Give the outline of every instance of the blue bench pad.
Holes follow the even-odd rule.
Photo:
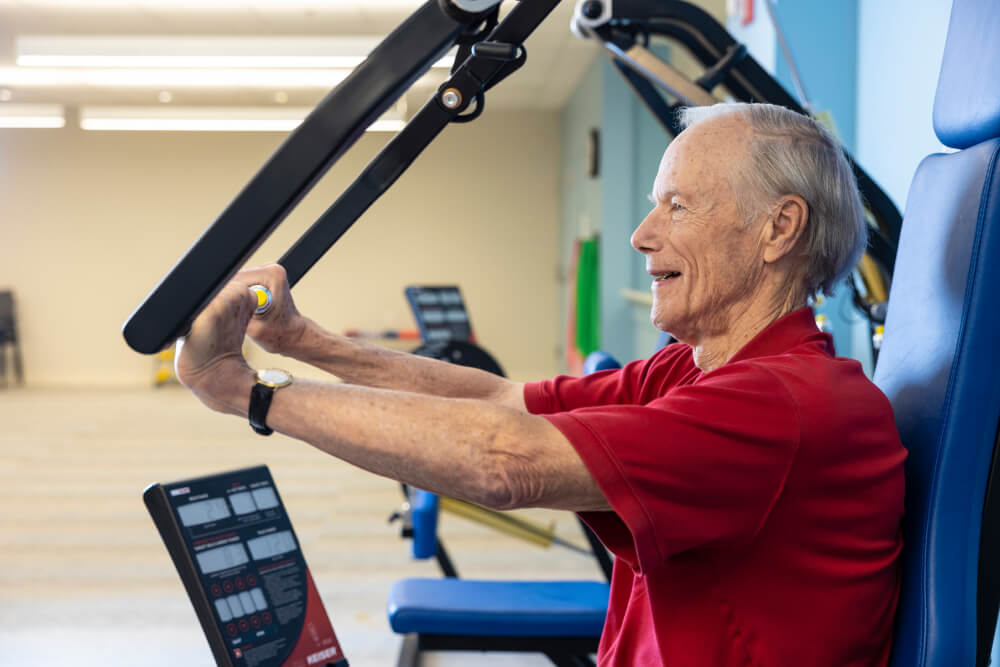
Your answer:
[[[440,578],[430,579],[412,578],[396,582],[390,592],[387,607],[390,625],[395,633],[448,634],[453,635],[583,637],[600,635],[604,624],[609,594],[609,585],[601,582],[585,581],[486,581]]]

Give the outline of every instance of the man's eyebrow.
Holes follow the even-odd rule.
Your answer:
[[[679,194],[676,190],[672,190],[662,193],[662,197],[658,194],[656,188],[646,196],[648,200],[655,205],[662,202],[667,202],[674,196]]]

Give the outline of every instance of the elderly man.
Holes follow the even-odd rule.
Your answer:
[[[240,272],[199,317],[177,356],[178,377],[207,405],[290,435],[360,467],[416,486],[500,509],[536,506],[579,511],[617,558],[599,660],[602,665],[717,665],[886,665],[896,604],[904,455],[888,401],[865,377],[858,362],[835,357],[830,336],[817,330],[806,297],[837,284],[855,263],[865,244],[865,224],[853,175],[835,140],[811,119],[769,105],[719,105],[686,111],[683,131],[665,151],[652,191],[653,209],[632,235],[632,245],[645,256],[653,290],[652,322],[682,341],[618,371],[522,385],[472,369],[365,346],[330,333],[296,311],[280,266]],[[268,350],[304,360],[343,379],[346,385],[296,381],[281,389],[264,391],[239,351],[246,333]],[[271,288],[276,306],[264,318],[251,317],[256,303],[247,287],[258,282]]]

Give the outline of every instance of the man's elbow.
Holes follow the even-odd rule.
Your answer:
[[[532,483],[533,475],[528,465],[518,456],[507,454],[491,454],[481,485],[481,497],[478,503],[490,509],[504,511],[534,506],[538,503],[537,484]]]

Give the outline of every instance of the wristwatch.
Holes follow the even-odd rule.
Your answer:
[[[275,391],[292,383],[292,376],[286,371],[279,369],[263,369],[256,372],[256,382],[251,391],[248,416],[250,425],[257,434],[269,436],[274,431],[266,425],[266,417]]]

